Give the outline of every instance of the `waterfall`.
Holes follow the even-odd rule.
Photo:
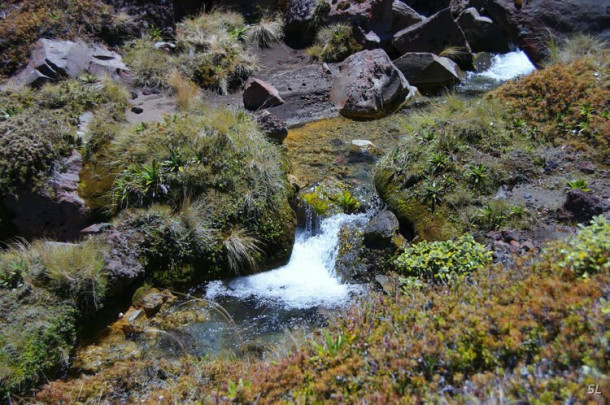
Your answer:
[[[238,278],[228,282],[217,281],[209,284],[206,291],[206,298],[213,300],[223,297],[233,297],[239,299],[244,299],[254,298],[268,305],[275,305],[290,309],[319,307],[335,307],[346,303],[352,293],[359,291],[360,287],[355,285],[343,284],[335,274],[334,270],[339,241],[339,232],[341,227],[355,221],[361,220],[366,214],[351,215],[339,214],[321,221],[320,230],[314,233],[310,230],[304,229],[298,232],[291,259],[287,265],[274,270],[245,277]]]

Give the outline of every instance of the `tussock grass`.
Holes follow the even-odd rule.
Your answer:
[[[240,270],[244,268],[250,270],[256,269],[256,261],[255,256],[261,253],[260,242],[257,238],[250,235],[245,231],[241,229],[233,229],[223,242],[227,255],[229,267],[236,275],[240,275]]]
[[[311,59],[329,62],[338,62],[342,61],[350,55],[359,51],[363,48],[356,42],[354,38],[352,26],[348,24],[334,24],[320,29],[317,34],[315,42],[312,46],[307,49],[307,53]]]
[[[282,41],[284,34],[284,22],[282,16],[279,14],[271,16],[265,16],[256,23],[247,27],[246,34],[248,42],[256,45],[262,48],[268,48],[271,44]]]
[[[188,111],[190,106],[194,103],[200,94],[199,87],[177,70],[172,70],[167,77],[167,83],[174,91],[177,101],[178,108],[182,111]]]

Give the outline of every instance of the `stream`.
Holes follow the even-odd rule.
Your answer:
[[[204,319],[188,321],[178,328],[160,332],[158,339],[150,340],[143,335],[134,341],[138,351],[154,356],[180,356],[186,353],[201,357],[229,353],[238,354],[248,350],[260,353],[288,333],[298,331],[306,333],[326,324],[330,314],[339,312],[346,307],[358,296],[365,294],[368,286],[342,282],[340,275],[334,273],[339,246],[339,233],[344,226],[364,227],[375,209],[370,209],[365,213],[353,215],[339,214],[322,220],[318,226],[299,227],[291,258],[286,265],[270,271],[223,281],[215,281],[196,287],[172,306],[172,312],[191,311],[205,313]],[[292,130],[286,142],[287,152],[294,164],[297,176],[310,182],[330,174],[337,176],[352,188],[364,187],[373,193],[371,172],[375,161],[349,162],[349,146],[352,139],[369,139],[384,153],[395,145],[402,132],[401,119],[408,119],[408,112],[403,112],[374,122],[355,122],[339,118],[314,123]],[[529,73],[535,69],[523,52],[518,51],[503,55],[493,56],[489,70],[472,74],[458,87],[457,92],[466,96],[490,90],[506,81]],[[304,224],[312,224],[310,217]]]

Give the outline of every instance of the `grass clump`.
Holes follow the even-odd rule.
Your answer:
[[[175,69],[185,77],[202,87],[216,90],[224,94],[239,87],[252,73],[256,67],[256,59],[247,46],[249,37],[252,41],[268,43],[273,38],[280,39],[276,20],[264,20],[258,25],[247,27],[241,14],[216,9],[210,12],[187,18],[176,26],[176,51],[168,52],[154,47],[156,40],[149,35],[126,44],[126,62],[132,72],[133,81],[137,86],[162,88],[173,87],[170,81],[175,82]]]
[[[311,59],[327,62],[341,62],[352,54],[362,50],[362,47],[354,38],[352,26],[348,24],[335,24],[320,29],[317,33],[315,43],[307,49],[307,53]]]
[[[290,254],[294,228],[294,214],[289,204],[292,193],[286,174],[286,164],[279,148],[267,141],[253,120],[241,112],[219,109],[196,113],[167,116],[163,122],[126,128],[110,142],[105,162],[107,176],[113,180],[109,191],[114,197],[114,213],[128,208],[127,219],[118,219],[126,228],[138,230],[142,237],[140,246],[147,268],[160,274],[167,270],[166,279],[173,274],[183,281],[191,277],[208,279],[221,277],[226,272],[252,272],[260,265],[284,260]]]
[[[284,22],[282,16],[279,14],[271,16],[267,15],[262,17],[257,23],[248,26],[245,33],[247,39],[249,43],[254,44],[262,48],[269,48],[274,43],[281,42],[284,36]]]
[[[104,268],[105,248],[93,239],[79,244],[68,244],[38,241],[31,245],[19,244],[0,252],[0,399],[10,394],[21,395],[44,379],[58,376],[68,364],[70,353],[76,342],[76,325],[99,309],[106,297],[106,274]]]
[[[462,214],[485,205],[502,184],[516,184],[519,180],[515,175],[535,171],[529,154],[522,152],[526,144],[518,139],[511,139],[512,129],[506,118],[506,111],[502,105],[490,100],[464,100],[456,96],[448,96],[446,100],[426,112],[412,115],[404,127],[409,135],[401,139],[398,147],[386,155],[377,165],[375,179],[377,190],[395,212],[402,223],[412,230],[413,236],[417,235],[427,240],[441,240],[456,236],[473,223]],[[498,152],[508,155],[503,159],[496,158]],[[516,169],[519,165],[530,169]]]
[[[492,259],[491,254],[484,246],[476,242],[470,234],[466,234],[454,240],[441,242],[421,242],[413,245],[406,249],[394,262],[395,269],[402,275],[444,283],[449,283],[455,280],[459,280],[474,271],[491,263]]]

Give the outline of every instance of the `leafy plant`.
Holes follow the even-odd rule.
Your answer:
[[[324,345],[313,343],[315,349],[321,357],[327,353],[333,356],[336,356],[343,346],[345,342],[344,334],[338,334],[334,340],[326,329],[323,331],[324,337]]]
[[[420,277],[427,280],[436,282],[447,283],[459,280],[479,268],[491,263],[492,259],[491,253],[482,245],[476,242],[470,234],[466,234],[452,241],[436,242],[421,242],[413,245],[406,249],[394,262],[395,268],[400,274],[405,276]]]
[[[467,174],[467,176],[470,182],[475,185],[479,185],[482,184],[487,176],[486,174],[487,168],[482,164],[478,164],[474,165],[471,165]]]
[[[588,226],[579,225],[580,229],[578,235],[570,239],[566,242],[558,245],[555,259],[560,267],[568,269],[578,276],[582,276],[586,277],[591,275],[610,270],[610,224],[604,216],[599,216],[594,218]]]
[[[441,171],[447,167],[449,162],[449,160],[447,156],[441,152],[442,153],[433,153],[429,161],[432,167],[432,173],[437,173]]]
[[[572,180],[567,183],[567,188],[569,189],[576,190],[580,190],[586,193],[590,191],[587,181],[580,179],[576,180]]]
[[[6,263],[0,260],[0,287],[9,289],[16,288],[22,285],[24,280],[24,275],[27,273],[28,267],[26,263],[23,259],[19,259],[21,260],[10,261]]]
[[[430,205],[433,212],[437,206],[443,201],[444,188],[442,184],[434,180],[425,184],[422,198],[422,202]]]

